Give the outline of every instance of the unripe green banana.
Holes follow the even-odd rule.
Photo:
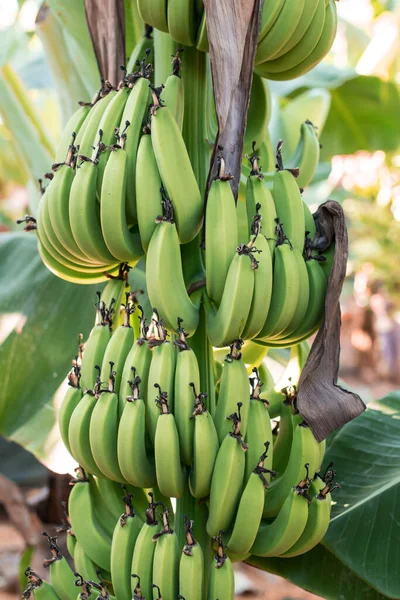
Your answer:
[[[197,395],[194,388],[195,400],[195,405],[192,417],[195,421],[194,426],[193,449],[193,464],[190,472],[189,483],[191,493],[195,498],[199,499],[207,497],[210,493],[211,483],[215,462],[219,448],[218,434],[215,428],[214,421],[210,413],[205,409],[204,402],[205,394],[201,394]]]
[[[154,384],[159,384],[162,390],[167,393],[168,401],[171,410],[173,411],[174,383],[176,356],[177,351],[173,343],[166,341],[165,337],[161,340],[149,339],[149,344],[152,349],[152,356],[149,371],[147,393],[147,416],[146,423],[152,444],[154,441],[157,423],[160,413],[155,401],[158,395],[158,391]]]
[[[208,53],[209,51],[209,47],[207,31],[206,20],[206,14],[204,9],[202,16],[200,24],[197,31],[197,36],[196,45],[197,49],[203,52]]]
[[[129,95],[124,109],[119,127],[120,131],[123,132],[129,122],[124,149],[126,153],[126,200],[124,204],[126,210],[122,216],[130,224],[137,222],[136,197],[135,191],[136,189],[136,164],[138,147],[143,125],[143,121],[147,118],[147,110],[151,100],[151,97],[148,80],[151,70],[143,59],[140,70],[131,77],[132,81],[128,84],[132,88]],[[120,177],[124,176],[121,172]]]
[[[207,276],[206,281],[207,294],[218,306],[221,301],[228,272],[238,244],[237,229],[237,219],[235,201],[230,184],[231,176],[225,173],[225,160],[221,158],[219,177],[212,182],[207,200],[205,223],[205,242],[206,246],[205,263]]]
[[[156,544],[153,560],[153,582],[162,592],[162,600],[175,600],[178,594],[179,584],[179,568],[180,554],[177,535],[171,528],[169,521],[169,511],[165,510],[162,514],[163,527],[160,533],[154,535],[153,540]]]
[[[248,317],[252,301],[254,286],[254,271],[257,265],[249,247],[243,244],[238,247],[230,265],[226,280],[223,295],[217,312],[213,307],[206,294],[204,298],[207,315],[208,338],[213,346],[220,347],[230,345],[236,340],[240,339]]]
[[[82,390],[80,386],[80,366],[76,362],[68,375],[68,389],[63,399],[58,417],[58,423],[61,437],[66,448],[71,453],[69,445],[68,435],[69,425],[72,414],[82,397]]]
[[[94,506],[94,510],[97,521],[101,523],[105,531],[110,538],[112,537],[116,522],[116,518],[111,508],[103,497],[98,482],[102,479],[98,477],[97,480],[93,477],[88,475],[89,483],[91,487],[91,494],[93,498]],[[120,516],[122,504],[122,493],[119,502],[119,514],[117,518]]]
[[[82,104],[71,116],[64,128],[57,146],[54,161],[54,163],[62,163],[65,159],[66,151],[69,146],[72,134],[77,133],[88,118],[89,113],[92,108],[92,104]]]
[[[57,595],[63,600],[75,600],[76,596],[75,578],[74,574],[65,558],[61,553],[57,543],[57,537],[50,537],[45,531],[42,535],[46,536],[52,556],[52,558],[44,560],[43,565],[45,568],[49,567],[51,583]]]
[[[98,400],[93,410],[90,421],[89,434],[90,446],[92,454],[98,468],[104,476],[114,481],[125,482],[124,478],[119,467],[117,449],[117,442],[119,418],[119,406],[118,395],[115,389],[115,378],[114,363],[110,361],[109,368],[110,370],[107,389],[102,389]]]
[[[68,507],[72,528],[80,542],[85,553],[100,567],[108,571],[110,570],[110,558],[111,538],[107,535],[95,516],[93,498],[88,480],[80,468],[81,473],[77,478],[73,480],[73,487],[69,497]]]
[[[310,488],[310,495],[312,499],[309,506],[308,517],[306,526],[298,540],[287,551],[279,556],[283,558],[291,558],[306,553],[318,544],[323,538],[328,530],[331,512],[331,492],[338,486],[332,486],[333,476],[329,480],[325,481],[316,476]]]
[[[190,466],[193,461],[193,439],[195,426],[192,418],[193,410],[193,391],[191,385],[196,389],[200,389],[200,375],[198,362],[195,354],[187,344],[184,330],[179,319],[177,332],[180,337],[173,342],[179,350],[176,361],[174,388],[174,413],[176,425],[179,436],[181,459],[182,463]]]
[[[216,538],[218,545],[218,549],[213,559],[210,572],[208,593],[207,600],[219,600],[223,598],[225,600],[233,600],[235,593],[234,574],[232,564],[230,558],[226,555],[224,550],[225,548],[220,535]]]
[[[244,438],[247,430],[249,409],[250,406],[249,383],[247,372],[240,350],[241,345],[240,342],[233,344],[230,351],[225,358],[220,385],[217,407],[214,416],[215,427],[217,431],[221,445],[226,436],[232,429],[232,424],[227,417],[233,413],[237,407],[237,401],[241,402],[241,433]]]
[[[81,369],[81,379],[80,383],[83,390],[94,388],[96,381],[96,365],[101,365],[105,351],[111,336],[111,329],[112,323],[110,310],[111,306],[105,303],[98,292],[98,301],[96,304],[96,321],[87,341],[85,342]]]
[[[140,376],[136,374],[136,368],[132,366],[132,379],[130,382],[132,386],[132,390],[131,395],[126,397],[125,405],[118,428],[118,461],[121,472],[126,481],[139,487],[148,488],[156,484],[156,475],[154,461],[148,457],[146,450],[146,442],[145,438],[146,430],[145,420],[146,412],[146,405],[140,394],[139,387],[141,380]]]
[[[245,440],[248,446],[246,454],[246,466],[244,479],[245,483],[249,480],[260,459],[259,458],[264,452],[265,444],[269,442],[269,450],[264,459],[264,465],[266,469],[271,469],[273,461],[273,438],[271,426],[270,417],[268,410],[268,402],[260,397],[261,389],[262,384],[260,380],[258,370],[254,367],[253,372],[254,376],[249,379],[252,389],[250,397],[250,403],[248,419],[248,425]]]
[[[194,0],[187,0],[183,2],[180,0],[168,0],[168,27],[169,33],[174,40],[181,44],[188,46],[193,46],[196,42],[196,30],[195,13]]]
[[[311,121],[307,121],[301,125],[301,135],[297,146],[292,156],[287,161],[287,167],[294,169],[299,168],[299,174],[296,181],[299,188],[305,188],[310,184],[315,174],[320,158],[320,144],[316,129]]]
[[[144,491],[140,488],[130,485],[123,485],[105,478],[96,478],[95,481],[101,495],[103,501],[114,516],[114,524],[121,515],[121,511],[123,504],[123,497],[125,494],[125,487],[133,496],[132,503],[136,514],[143,522],[144,516],[147,505],[147,497]]]
[[[158,223],[150,241],[147,257],[146,272],[146,281],[149,298],[152,306],[156,307],[165,326],[170,331],[174,331],[179,316],[184,322],[188,335],[192,335],[197,328],[199,317],[199,308],[194,305],[187,293],[183,275],[179,241],[176,227],[173,221],[165,219]]]
[[[104,176],[101,189],[100,210],[101,229],[104,241],[109,251],[118,262],[127,262],[133,267],[144,253],[140,241],[139,233],[137,228],[129,229],[127,221],[127,187],[129,169],[135,166],[128,164],[128,153],[125,147],[125,142],[130,134],[130,128],[128,120],[128,134],[123,133],[116,144],[112,145],[112,150],[104,169]]]
[[[192,530],[194,522],[189,520],[185,516],[184,528],[185,526],[186,543],[182,551],[179,567],[179,594],[185,598],[195,600],[202,600],[203,596],[204,557],[202,549],[193,536]]]
[[[167,79],[163,91],[162,89],[161,98],[162,102],[168,107],[176,122],[181,132],[182,131],[184,114],[184,83],[182,77],[180,76],[181,66],[181,60],[179,56],[181,49],[180,49],[173,58],[172,62],[173,68],[172,72]]]
[[[168,33],[167,12],[167,0],[151,0],[150,2],[147,0],[138,0],[138,7],[140,15],[144,22],[161,31]]]
[[[312,214],[307,204],[303,201],[303,206],[305,222],[306,238],[308,237],[311,241],[313,241],[315,237],[316,233],[316,225]],[[307,239],[306,242],[307,244]]]
[[[23,598],[29,599],[32,593],[35,600],[60,600],[53,586],[44,580],[41,579],[38,574],[33,571],[29,566],[25,571],[25,574],[28,578],[28,584],[22,595]]]
[[[268,481],[264,475],[274,473],[264,467],[270,445],[268,441],[265,444],[265,452],[258,458],[258,463],[250,475],[242,493],[237,512],[231,535],[227,544],[228,551],[237,554],[249,554],[256,538],[262,517],[265,494],[265,490],[268,486]]]
[[[162,197],[161,190],[162,184],[153,150],[150,131],[147,127],[139,143],[136,161],[136,201],[138,225],[143,249],[147,253],[151,238],[156,227],[156,219],[162,212]]]
[[[157,483],[161,493],[169,497],[179,498],[183,495],[184,489],[184,484],[180,459],[180,449],[179,438],[174,416],[170,411],[168,404],[168,394],[162,391],[160,386],[156,384],[159,394],[157,401],[157,405],[161,412],[158,418],[155,434],[154,447]]]
[[[152,539],[160,530],[159,524],[156,518],[156,508],[160,503],[154,502],[154,497],[152,493],[149,493],[150,498],[150,502],[146,511],[146,521],[142,526],[137,538],[133,552],[131,572],[135,574],[140,574],[140,584],[144,598],[152,598],[153,569],[153,559],[155,548],[155,544]],[[134,581],[132,580],[131,584],[133,593],[134,590]]]
[[[98,400],[101,388],[101,382],[100,375],[98,375],[93,391],[87,389],[84,395],[73,412],[69,423],[68,438],[71,453],[74,458],[87,472],[103,478],[103,474],[94,460],[89,440],[90,423],[93,411]],[[97,365],[98,373],[100,373],[100,369]]]
[[[308,483],[302,481],[298,486],[290,489],[281,509],[272,523],[268,525],[261,525],[253,545],[251,549],[251,553],[257,556],[277,556],[287,551],[299,539],[305,528],[308,517],[308,495],[307,497]]]
[[[75,550],[74,561],[74,565],[76,570],[82,577],[85,581],[93,580],[97,580],[97,573],[98,567],[86,554],[83,549],[82,545],[77,541]]]
[[[116,95],[116,91],[113,89],[109,90],[104,90],[100,92],[100,97],[91,109],[86,120],[79,130],[75,142],[76,146],[78,146],[80,154],[87,156],[91,154],[93,148],[93,144],[98,132],[103,115],[109,104]]]
[[[146,24],[144,28],[144,33],[142,38],[138,41],[133,49],[128,61],[127,66],[127,72],[132,73],[136,71],[136,69],[140,64],[140,60],[145,56],[148,63],[154,63],[154,45],[152,36],[153,30],[153,26]]]
[[[300,0],[294,3],[286,0],[283,5],[276,19],[273,23],[269,30],[259,42],[257,48],[255,63],[257,65],[270,59],[278,53],[292,37],[300,21],[303,11],[305,0]],[[267,6],[265,11],[268,12]]]
[[[300,285],[298,266],[293,249],[286,243],[278,245],[275,251],[275,255],[273,279],[273,288],[269,313],[263,327],[258,335],[258,339],[267,341],[286,329],[294,317],[297,305]]]
[[[202,224],[203,212],[203,202],[182,135],[174,118],[167,107],[161,107],[153,93],[153,99],[157,101],[152,110],[151,127],[151,134],[154,152],[163,185],[173,204],[174,214],[179,239],[182,244],[190,242],[197,234]]]
[[[238,413],[229,414],[229,419],[233,424],[233,432],[227,434],[222,443],[218,452],[213,473],[211,484],[209,508],[209,515],[206,526],[208,535],[211,537],[217,535],[220,530],[227,531],[232,523],[234,519],[242,490],[245,467],[245,453],[247,446],[244,442],[240,431],[241,427],[240,410],[242,403],[238,402]]]
[[[291,37],[283,47],[271,58],[276,59],[284,56],[299,44],[299,43],[307,33],[311,24],[315,18],[318,6],[322,4],[325,8],[325,0],[305,0],[303,11],[296,28]],[[315,39],[315,43],[317,43],[320,36],[318,35]]]
[[[262,41],[273,25],[277,19],[280,13],[285,2],[285,0],[271,0],[267,5],[263,6],[263,9],[261,18],[260,31],[258,39],[258,44]]]
[[[127,493],[124,498],[125,504],[125,511],[116,524],[112,538],[111,553],[111,574],[114,592],[115,596],[119,599],[124,600],[130,600],[131,596],[131,572],[132,558],[136,541],[141,527],[141,522],[135,514],[132,504],[132,495]]]

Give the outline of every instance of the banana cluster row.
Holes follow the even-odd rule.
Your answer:
[[[264,3],[255,62],[257,71],[260,75],[269,79],[284,80],[294,79],[306,73],[319,63],[329,51],[335,38],[337,27],[337,16],[335,0],[274,0]],[[150,2],[146,0],[138,0],[138,8],[144,22],[164,32],[168,32],[175,41],[186,46],[196,46],[200,51],[208,52],[208,43],[205,13],[202,2],[193,2],[189,0],[158,0]]]

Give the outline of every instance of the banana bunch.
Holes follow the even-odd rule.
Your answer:
[[[337,18],[335,0],[274,0],[264,4],[255,63],[258,74],[269,79],[284,80],[293,79],[306,73],[322,60],[331,48],[336,34]],[[144,22],[161,31],[168,32],[175,41],[186,46],[196,46],[199,51],[209,52],[205,11],[202,3],[194,0],[158,0],[150,2],[146,0],[138,0],[139,12]]]

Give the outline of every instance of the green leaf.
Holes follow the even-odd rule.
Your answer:
[[[399,148],[400,122],[398,118],[400,102],[400,94],[397,86],[391,82],[385,82],[376,77],[357,76],[345,82],[341,86],[331,90],[331,108],[321,138],[322,149],[321,154],[321,160],[326,161],[336,154],[351,154],[360,150],[366,150],[372,152],[377,150],[390,151],[395,151]]]
[[[400,439],[399,435],[400,405],[400,392],[395,392],[375,403],[370,403],[367,411],[341,429],[334,437],[328,449],[324,462],[333,461],[341,489],[335,492],[331,524],[323,543],[357,575],[382,593],[392,598],[400,598],[399,542],[400,536]]]
[[[65,282],[51,274],[42,263],[37,251],[35,235],[14,233],[0,235],[0,277],[2,284],[0,291],[0,331],[3,342],[0,348],[0,371],[2,375],[2,393],[0,397],[0,432],[5,436],[19,443],[43,460],[55,440],[47,438],[55,423],[53,396],[69,370],[72,358],[76,352],[79,332],[87,336],[93,322],[95,295],[98,285],[91,286],[75,285]]]
[[[359,578],[324,547],[320,545],[311,551],[299,557],[288,559],[251,557],[245,561],[258,568],[278,575],[287,579],[300,587],[329,600],[383,600],[388,597],[379,593]]]

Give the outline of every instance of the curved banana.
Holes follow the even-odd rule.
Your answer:
[[[197,234],[201,226],[203,217],[203,202],[182,135],[173,116],[167,107],[162,107],[153,92],[153,98],[156,103],[152,108],[151,129],[151,134],[154,152],[164,188],[172,202],[179,240],[182,244],[190,242]]]
[[[79,131],[83,124],[88,118],[89,113],[92,108],[92,104],[83,104],[71,115],[64,128],[57,146],[54,161],[55,164],[62,163],[65,159],[66,151],[70,144],[71,136]]]
[[[195,45],[196,41],[195,2],[195,0],[187,0],[183,2],[180,0],[168,0],[167,16],[169,33],[172,38],[179,43],[187,46],[191,46]]]
[[[128,135],[124,132],[119,139],[117,144],[113,145],[111,153],[104,170],[103,184],[101,188],[100,213],[101,229],[104,241],[108,249],[118,262],[128,262],[132,267],[143,254],[143,250],[137,228],[129,229],[126,215],[127,209],[126,204],[127,200],[128,178],[129,169],[134,167],[128,164],[128,153],[125,147],[125,141],[129,138],[130,127],[128,124]]]
[[[118,395],[115,389],[115,378],[114,363],[110,362],[109,366],[110,370],[107,389],[102,389],[91,416],[89,431],[90,448],[97,467],[104,476],[114,481],[125,482],[124,478],[119,467],[117,449],[117,441],[119,418],[118,410],[119,406]]]
[[[227,417],[236,411],[238,401],[241,402],[241,433],[244,439],[247,429],[250,403],[249,384],[247,370],[240,351],[241,344],[238,342],[233,344],[230,351],[225,358],[220,384],[217,407],[214,416],[214,423],[218,434],[219,442],[222,444],[226,436],[232,429],[232,424]]]
[[[50,559],[45,559],[42,565],[46,568],[50,567],[50,575],[51,583],[57,595],[63,600],[76,600],[76,595],[75,578],[74,574],[65,558],[61,553],[57,543],[57,537],[50,537],[45,531],[42,536],[46,536],[52,556]]]
[[[297,263],[294,251],[288,243],[282,243],[276,247],[275,254],[273,278],[273,288],[269,312],[264,325],[256,338],[267,342],[271,338],[278,335],[288,327],[292,320],[296,310],[300,288],[300,280]]]
[[[101,365],[106,348],[110,340],[111,334],[110,307],[112,311],[112,305],[103,301],[99,292],[98,295],[98,301],[96,304],[96,321],[95,325],[91,331],[88,340],[85,342],[84,347],[81,370],[81,386],[83,390],[89,389],[93,389],[96,382],[96,365]]]
[[[150,2],[147,0],[138,0],[138,7],[140,15],[144,22],[161,31],[168,32],[167,13],[167,0],[151,0]]]
[[[179,56],[181,50],[180,48],[174,57],[173,56],[172,63],[173,66],[172,73],[168,76],[161,94],[161,101],[168,107],[176,122],[181,132],[182,131],[184,114],[184,82],[180,74],[181,68],[181,60]]]
[[[194,430],[195,426],[192,418],[193,410],[193,395],[192,386],[195,390],[200,388],[200,375],[198,362],[195,354],[191,348],[187,345],[185,332],[179,319],[177,332],[180,339],[175,339],[174,343],[179,350],[176,360],[174,387],[174,411],[175,421],[179,437],[181,460],[183,464],[191,466],[193,459],[193,444]]]
[[[238,244],[236,206],[230,183],[232,177],[225,173],[225,161],[221,157],[219,176],[211,184],[207,200],[205,219],[205,263],[207,276],[206,281],[207,294],[218,306],[221,301],[228,272]]]
[[[285,2],[285,0],[271,0],[267,5],[263,6],[263,9],[261,19],[260,31],[258,39],[258,44],[262,41],[273,25],[278,17],[280,13]]]
[[[140,66],[140,61],[145,55],[147,63],[154,63],[154,43],[152,35],[153,31],[153,27],[151,25],[145,24],[143,37],[138,41],[134,47],[127,63],[126,68],[128,73],[132,73],[136,71],[136,67]]]
[[[156,544],[153,560],[153,581],[156,587],[160,588],[163,594],[164,600],[173,600],[178,596],[179,580],[179,568],[180,554],[177,535],[171,528],[169,521],[169,511],[167,508],[162,514],[162,518],[163,526],[161,532],[154,535],[153,540]]]
[[[202,548],[193,536],[193,527],[194,521],[190,521],[185,516],[184,521],[186,543],[182,551],[179,567],[179,592],[182,597],[194,600],[203,600],[203,595],[204,559]]]
[[[142,593],[144,598],[152,598],[153,566],[153,559],[155,548],[155,544],[152,539],[159,531],[159,524],[156,518],[156,508],[160,503],[155,503],[153,493],[149,493],[150,498],[150,502],[146,511],[146,520],[141,529],[137,537],[133,552],[131,571],[134,574],[139,574]],[[131,581],[132,593],[134,590],[134,580]]]
[[[319,162],[320,154],[320,144],[316,129],[311,121],[307,121],[301,125],[301,136],[297,146],[292,156],[286,162],[288,168],[299,168],[299,174],[296,180],[297,184],[300,188],[305,188],[310,184],[315,174]]]
[[[299,485],[294,488],[290,489],[281,509],[272,523],[268,525],[261,525],[253,545],[251,549],[251,553],[257,556],[277,556],[287,551],[298,540],[305,529],[308,517],[308,506],[307,485],[303,486]]]
[[[268,60],[278,53],[292,37],[300,21],[303,11],[305,0],[300,0],[294,3],[289,0],[285,0],[283,5],[279,14],[267,33],[258,43],[255,61],[255,64],[258,65]],[[268,8],[265,9],[268,13]]]
[[[195,498],[199,499],[207,497],[210,493],[211,483],[215,462],[219,448],[218,434],[215,428],[214,421],[210,413],[205,409],[204,402],[205,394],[196,395],[196,392],[194,388],[195,400],[195,407],[193,412],[194,424],[193,451],[193,463],[189,478],[189,485],[191,493]]]
[[[23,598],[28,599],[30,598],[32,593],[35,600],[60,600],[53,586],[46,581],[41,579],[38,574],[33,571],[29,566],[24,572],[28,579],[28,584],[22,595]]]
[[[117,598],[130,600],[131,596],[131,572],[132,558],[136,541],[140,531],[141,523],[139,519],[135,514],[132,504],[132,495],[128,493],[124,496],[125,506],[125,510],[118,521],[113,532],[111,550],[111,574],[114,593]]]
[[[97,579],[97,573],[98,567],[86,554],[83,549],[82,545],[77,541],[75,549],[74,564],[76,572],[80,574],[84,580],[88,581]]]
[[[149,78],[151,71],[151,66],[147,66],[144,58],[139,71],[131,77],[132,81],[128,85],[132,87],[127,100],[123,111],[119,128],[121,132],[125,131],[128,123],[127,135],[124,143],[124,147],[126,159],[120,158],[120,162],[125,162],[125,195],[123,202],[124,211],[120,218],[129,225],[137,222],[136,196],[135,192],[136,188],[136,165],[139,142],[143,126],[143,122],[147,117],[147,112],[151,99],[149,84]],[[120,176],[123,179],[124,174],[121,169]],[[137,241],[135,247],[139,244]]]
[[[303,11],[297,26],[290,39],[286,43],[271,59],[277,59],[285,55],[298,45],[298,44],[309,31],[309,28],[315,17],[318,7],[323,5],[325,9],[325,0],[305,0]],[[319,36],[315,38],[315,43],[317,43]]]
[[[68,503],[71,525],[84,551],[94,563],[98,564],[103,569],[110,571],[110,557],[111,539],[105,532],[101,524],[97,520],[94,513],[94,505],[89,483],[88,479],[80,473],[78,477],[73,480],[73,487],[70,494]]]
[[[240,555],[248,554],[256,538],[262,517],[265,494],[265,490],[268,486],[268,482],[265,475],[272,472],[264,466],[270,444],[266,441],[265,446],[265,451],[259,458],[258,463],[251,474],[244,488],[239,504],[232,532],[227,543],[228,551]]]
[[[148,126],[140,140],[136,160],[136,204],[138,225],[143,249],[147,253],[148,249],[153,233],[157,226],[156,222],[157,218],[162,212],[162,197],[161,190],[162,184],[153,150],[149,126]]]
[[[222,530],[227,531],[234,519],[242,490],[243,481],[245,469],[245,453],[247,446],[244,442],[241,433],[241,421],[240,412],[241,404],[239,401],[238,406],[238,413],[234,413],[228,417],[233,424],[233,432],[227,434],[224,439],[218,452],[216,460],[211,483],[209,507],[209,514],[206,526],[208,535],[211,537],[216,535]]]
[[[219,599],[233,600],[235,593],[235,587],[233,567],[230,558],[225,553],[225,547],[219,534],[216,538],[218,545],[218,549],[213,559],[209,577],[208,600],[221,600]]]
[[[136,369],[132,367],[133,374],[131,383],[132,387],[131,395],[126,397],[126,403],[119,423],[118,434],[118,441],[117,446],[119,467],[125,480],[138,487],[149,488],[157,483],[154,461],[148,457],[146,449],[146,427],[145,423],[146,407],[144,402],[140,394],[139,387],[141,380],[140,376],[136,375]]]
[[[252,255],[249,247],[243,244],[238,247],[230,265],[220,305],[216,312],[206,294],[204,298],[207,315],[208,338],[213,346],[220,347],[231,345],[234,341],[240,339],[250,311],[254,288],[254,271],[257,266],[257,262]]]
[[[159,394],[157,400],[157,404],[160,409],[161,413],[157,421],[154,443],[155,462],[156,468],[157,484],[162,494],[169,497],[179,498],[183,495],[184,489],[184,484],[180,459],[180,446],[178,432],[174,416],[170,411],[168,404],[167,393],[162,391],[159,385],[156,384]]]
[[[244,481],[247,482],[251,476],[260,460],[259,458],[264,452],[266,443],[269,443],[269,452],[265,455],[263,466],[267,469],[272,469],[273,457],[273,436],[271,426],[270,416],[268,410],[268,401],[260,397],[261,389],[262,385],[259,376],[258,370],[254,367],[253,372],[254,376],[249,379],[252,389],[250,397],[250,402],[248,420],[248,425],[245,440],[248,446],[246,454],[246,463]]]
[[[68,376],[68,388],[61,405],[58,417],[58,424],[61,437],[68,451],[71,453],[69,445],[68,435],[69,425],[72,414],[82,397],[82,390],[80,386],[80,365],[74,364]]]
[[[146,281],[148,294],[152,306],[156,307],[165,326],[169,331],[174,331],[179,316],[184,322],[188,335],[192,335],[197,327],[199,319],[199,309],[193,303],[187,293],[183,276],[179,242],[177,229],[173,221],[164,216],[162,221],[158,223],[150,241],[147,257],[146,272]]]

